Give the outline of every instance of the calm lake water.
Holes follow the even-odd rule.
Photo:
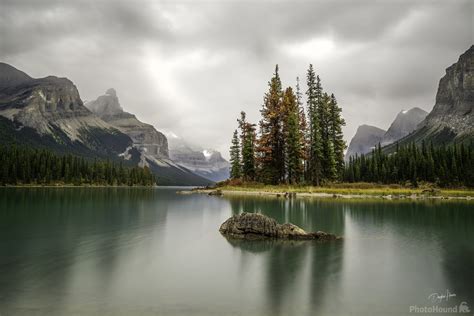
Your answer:
[[[302,199],[290,200],[256,197],[212,197],[204,195],[176,195],[176,188],[147,189],[121,188],[2,188],[0,195],[0,315],[293,315],[408,315],[410,306],[456,306],[464,302],[474,314],[474,202],[340,200],[330,199]],[[345,236],[345,241],[321,244],[310,242],[283,243],[279,242],[241,242],[229,241],[218,233],[219,225],[229,217],[242,211],[264,213],[282,222],[291,222],[311,231],[322,230]],[[427,297],[433,293],[445,294],[447,290],[456,295],[438,302],[431,302]]]

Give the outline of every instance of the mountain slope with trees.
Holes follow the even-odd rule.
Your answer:
[[[440,79],[436,96],[436,101],[432,110],[425,119],[414,132],[399,141],[400,145],[408,145],[412,142],[420,146],[423,141],[432,142],[436,145],[446,145],[458,143],[470,144],[474,139],[474,45],[461,55],[456,63],[446,69],[446,74]],[[393,152],[396,148],[396,144],[384,147],[385,152]]]
[[[68,79],[51,76],[39,79],[34,79],[23,72],[5,63],[0,63],[0,144],[24,146],[51,150],[60,155],[70,154],[83,157],[89,160],[96,159],[109,160],[129,166],[148,166],[155,175],[155,179],[162,185],[208,185],[214,182],[200,176],[168,159],[168,150],[166,137],[157,131],[150,125],[138,121],[134,115],[124,112],[119,105],[114,91],[110,90],[110,94],[98,99],[94,104],[108,122],[93,113],[83,104],[76,86]],[[146,150],[147,156],[142,155]]]

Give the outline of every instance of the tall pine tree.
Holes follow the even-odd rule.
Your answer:
[[[300,88],[300,81],[298,76],[296,79],[296,94],[297,104],[299,111],[299,120],[300,134],[302,138],[301,147],[302,156],[303,164],[303,176],[306,177],[308,172],[307,168],[308,150],[308,126],[304,106],[303,107],[302,94]]]
[[[310,182],[315,185],[320,185],[322,178],[322,163],[323,157],[322,138],[320,125],[320,121],[318,113],[318,105],[321,101],[322,97],[322,88],[320,82],[319,77],[316,77],[312,64],[310,64],[307,73],[307,82],[308,90],[306,91],[309,122],[309,144],[310,142],[308,157],[308,174]]]
[[[241,145],[242,167],[242,178],[247,181],[251,181],[255,180],[256,174],[255,149],[256,137],[255,124],[252,124],[246,121],[246,113],[242,111],[241,113],[241,117],[238,121],[241,132]]]
[[[284,141],[282,129],[282,120],[283,116],[282,105],[282,86],[278,71],[278,65],[276,65],[274,74],[269,83],[269,91],[265,94],[263,107],[261,111],[262,118],[259,124],[260,130],[260,137],[257,144],[257,156],[259,168],[259,178],[262,182],[274,184],[278,184],[285,177],[284,162]]]
[[[303,156],[304,137],[301,133],[299,120],[300,116],[299,108],[296,97],[291,87],[288,87],[285,91],[283,99],[283,107],[286,113],[284,123],[285,149],[285,162],[287,173],[287,179],[290,184],[298,183],[301,179],[303,168],[302,160]]]
[[[331,99],[329,105],[329,127],[330,139],[333,144],[333,148],[336,166],[336,179],[341,180],[343,176],[344,172],[344,151],[346,148],[346,144],[343,138],[342,126],[345,126],[345,121],[341,115],[342,109],[338,105],[334,94],[331,94]]]
[[[232,179],[236,179],[241,177],[241,165],[240,148],[240,144],[239,140],[238,131],[236,130],[235,129],[232,140],[232,144],[230,148],[230,161],[231,165],[230,176]]]
[[[336,177],[336,160],[335,156],[334,147],[330,133],[330,111],[329,111],[331,99],[327,93],[323,93],[322,97],[319,102],[317,109],[321,133],[321,137],[322,143],[321,145],[323,154],[322,156],[322,160],[323,180],[333,181]],[[319,75],[317,78],[317,82],[319,82]]]

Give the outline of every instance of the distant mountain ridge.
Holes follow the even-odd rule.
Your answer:
[[[392,123],[382,139],[381,144],[383,146],[393,143],[399,140],[408,135],[416,129],[419,124],[423,121],[428,114],[429,113],[417,107],[411,108],[413,109],[400,111]]]
[[[171,133],[169,133],[170,158],[177,163],[189,169],[198,175],[216,182],[222,181],[228,179],[230,175],[230,163],[222,157],[221,153],[212,149],[204,149],[198,146],[191,145],[181,138]]]
[[[404,110],[399,112],[387,131],[370,125],[361,125],[352,139],[345,156],[345,159],[348,160],[350,156],[370,153],[372,149],[379,144],[385,146],[393,143],[412,133],[416,128],[424,119],[428,113],[420,108],[415,107],[408,110]]]
[[[345,155],[345,159],[348,160],[352,156],[358,154],[364,154],[370,152],[375,145],[382,142],[384,136],[386,131],[380,128],[366,124],[359,126],[354,136],[351,140]]]

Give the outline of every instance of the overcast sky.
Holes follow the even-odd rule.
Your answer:
[[[278,62],[284,85],[294,85],[298,75],[303,81],[308,64],[312,62],[326,91],[335,93],[346,119],[345,138],[349,141],[360,124],[370,124],[386,129],[399,111],[417,106],[428,111],[433,107],[438,82],[448,66],[457,61],[459,55],[473,44],[474,1],[425,0],[421,1],[168,1],[108,1],[0,0],[0,61],[7,62],[35,77],[54,75],[70,78],[76,85],[83,100],[93,100],[111,87],[115,88],[123,108],[160,130],[171,131],[198,145],[218,149],[226,156],[239,111],[245,110],[252,121],[257,122],[267,84]]]

